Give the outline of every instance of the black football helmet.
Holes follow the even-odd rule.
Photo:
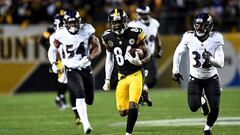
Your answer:
[[[64,12],[64,22],[66,27],[71,34],[76,34],[79,30],[81,19],[79,12],[74,10],[68,10]]]
[[[199,15],[198,13],[194,19],[194,23],[193,24],[196,35],[201,38],[206,36],[212,31],[213,27],[213,20],[211,16],[207,13],[199,13]]]
[[[128,18],[127,14],[121,9],[118,9],[117,8],[113,9],[109,14],[108,17],[108,21],[110,24],[112,31],[115,32],[115,33],[120,35],[124,33],[125,29],[127,28]]]
[[[53,25],[55,30],[60,29],[58,28],[63,27],[63,16],[59,14],[57,14],[54,16],[54,20]]]
[[[137,17],[141,22],[145,24],[149,23],[150,13],[151,12],[149,6],[147,6],[141,5],[143,6],[138,6],[140,7],[136,8]]]

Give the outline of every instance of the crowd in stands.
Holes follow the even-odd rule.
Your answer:
[[[82,19],[90,23],[96,24],[101,23],[105,23],[107,19],[107,15],[111,9],[115,7],[119,7],[125,10],[131,19],[136,18],[134,13],[136,8],[139,4],[145,4],[149,5],[152,11],[152,16],[157,19],[158,19],[162,26],[160,32],[162,34],[180,34],[192,27],[192,17],[200,11],[209,12],[213,17],[215,21],[215,28],[223,32],[233,32],[240,31],[240,0],[0,0],[0,24],[18,24],[22,26],[27,26],[28,24],[51,23],[53,16],[61,10],[72,8],[76,9],[81,13]]]

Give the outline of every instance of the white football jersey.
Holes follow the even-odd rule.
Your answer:
[[[135,27],[143,29],[143,31],[146,33],[147,37],[146,35],[146,40],[150,54],[153,55],[155,50],[155,40],[158,32],[159,26],[160,28],[160,23],[155,19],[154,18],[150,18],[149,22],[150,22],[149,26],[148,26],[144,24],[139,20],[134,20],[128,23],[128,26],[131,27]]]
[[[220,50],[216,48],[222,47],[222,46],[224,43],[223,37],[221,33],[217,32],[211,32],[208,38],[208,39],[203,42],[200,41],[195,35],[194,31],[188,31],[183,35],[182,39],[177,48],[176,51],[180,51],[182,53],[188,50],[190,62],[190,75],[191,75],[196,78],[203,79],[209,78],[219,73],[217,73],[217,68],[211,65],[207,62],[205,60],[202,55],[205,50],[210,52],[213,58],[215,57],[216,50]],[[178,67],[173,67],[173,73],[177,71],[174,70],[179,70]],[[179,65],[179,62],[178,64],[174,63],[174,65]],[[175,60],[175,57],[179,57],[178,56],[174,56],[174,58]]]
[[[62,51],[62,60],[63,64],[69,68],[77,67],[75,66],[79,64],[77,64],[82,57],[87,56],[89,55],[90,51],[90,46],[89,39],[92,34],[95,33],[95,30],[91,24],[80,24],[80,28],[78,32],[79,33],[74,34],[74,35],[69,33],[66,27],[64,27],[56,31],[55,35],[55,39],[59,41]]]

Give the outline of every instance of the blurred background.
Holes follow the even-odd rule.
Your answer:
[[[124,9],[131,20],[136,18],[135,9],[140,4],[150,5],[151,11],[151,15],[160,22],[160,32],[163,50],[163,57],[158,61],[158,75],[159,79],[156,88],[163,88],[180,87],[171,79],[172,61],[173,53],[180,40],[183,33],[188,30],[192,30],[192,21],[194,16],[200,12],[207,12],[211,14],[214,19],[214,29],[223,33],[225,42],[224,48],[225,56],[225,68],[218,70],[221,78],[222,87],[240,87],[240,32],[240,0],[0,0],[0,95],[9,95],[20,92],[37,91],[56,91],[57,76],[53,74],[49,73],[49,64],[45,49],[40,45],[39,40],[44,31],[50,26],[53,21],[53,16],[63,10],[73,8],[79,11],[83,22],[92,24],[96,30],[96,34],[99,38],[102,33],[107,27],[107,15],[112,9],[116,7]],[[101,55],[92,62],[96,81],[96,89],[101,91],[104,80],[105,49],[102,49]],[[181,63],[183,66],[182,70],[185,79],[181,85],[184,88],[187,82],[189,69],[187,65],[188,59]],[[115,82],[114,77],[111,82]],[[187,58],[189,56],[183,56]]]

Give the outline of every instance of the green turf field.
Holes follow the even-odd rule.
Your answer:
[[[70,108],[64,111],[57,110],[54,103],[55,93],[49,93],[30,93],[18,94],[14,96],[4,96],[0,97],[0,135],[79,135],[83,134],[82,126],[76,126],[74,123],[74,116]],[[202,135],[203,125],[196,120],[199,118],[206,118],[199,112],[193,113],[189,111],[186,100],[186,91],[171,89],[157,89],[150,91],[150,95],[153,101],[153,107],[150,108],[145,106],[140,108],[140,113],[138,118],[138,122],[135,127],[134,132],[135,135]],[[115,101],[114,92],[96,92],[94,104],[92,106],[88,106],[88,112],[90,121],[93,128],[92,134],[101,135],[124,135],[125,131],[125,125],[126,117],[120,117],[115,107]],[[224,125],[216,125],[213,130],[214,135],[240,135],[240,125],[232,125],[231,122],[240,123],[240,89],[225,89],[222,94],[219,118],[225,118],[234,117],[230,120],[223,120]],[[180,119],[180,121],[170,123],[166,122],[166,125],[160,125],[164,123],[159,120],[174,120],[176,119]],[[183,120],[196,117],[190,121],[193,125],[189,124]],[[188,126],[181,126],[181,124],[188,124]]]

